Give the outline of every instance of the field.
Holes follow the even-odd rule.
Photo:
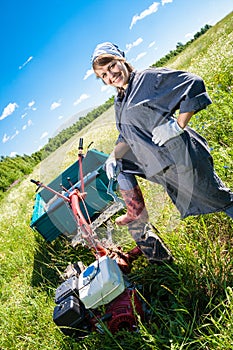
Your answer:
[[[114,123],[114,112],[112,107],[98,118],[37,166],[29,177],[11,189],[0,204],[0,334],[0,350],[74,350],[78,349],[95,350],[133,349],[144,350],[150,349],[157,350],[169,349],[174,350],[229,350],[233,349],[233,221],[223,213],[212,214],[180,220],[178,213],[164,192],[158,187],[144,180],[140,181],[152,223],[158,228],[162,237],[171,250],[175,258],[174,264],[162,266],[150,265],[143,259],[135,262],[129,278],[137,284],[150,312],[149,319],[143,324],[139,319],[139,330],[135,333],[121,331],[117,335],[93,333],[78,342],[62,334],[52,320],[55,290],[60,282],[60,275],[69,262],[80,260],[88,264],[92,258],[86,249],[73,250],[63,239],[47,244],[40,235],[31,230],[29,226],[34,202],[35,190],[29,178],[41,179],[45,184],[77,159],[78,137],[84,137],[85,147],[93,140],[93,148],[109,153],[113,147],[117,134]],[[193,43],[183,52],[167,65],[172,68],[177,68],[191,71],[203,77],[212,100],[213,104],[193,118],[190,124],[208,140],[215,163],[216,171],[229,188],[233,189],[233,95],[233,53],[232,49],[233,35],[233,15],[230,14]],[[125,238],[129,235],[123,228],[119,233]]]

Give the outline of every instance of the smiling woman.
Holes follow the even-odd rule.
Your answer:
[[[95,72],[97,77],[101,78],[104,83],[104,84],[112,86],[116,88],[120,96],[124,91],[127,86],[128,81],[130,72],[133,70],[131,66],[126,62],[125,63],[124,59],[118,58],[118,60],[115,60],[113,55],[106,55],[99,60],[95,60],[98,62],[95,62],[96,66]]]
[[[114,86],[114,87],[118,88],[122,88],[126,87],[129,77],[129,72],[124,64],[119,60],[112,60],[112,57],[110,57],[111,61],[110,63],[103,66],[99,66],[95,71],[97,76],[101,78],[105,84]]]
[[[165,68],[149,68],[139,72],[133,69],[126,60],[123,52],[111,43],[105,42],[97,46],[92,57],[93,68],[96,75],[102,79],[105,84],[116,87],[118,93],[115,99],[115,111],[116,125],[119,132],[119,136],[114,149],[106,162],[106,172],[109,178],[117,178],[120,190],[127,207],[127,213],[116,219],[116,224],[134,226],[144,224],[149,220],[142,193],[137,182],[136,175],[158,184],[162,185],[178,210],[182,218],[189,216],[223,211],[233,218],[233,194],[222,182],[214,170],[213,163],[206,140],[189,127],[188,124],[192,116],[212,103],[201,77],[184,71]],[[137,243],[141,241],[144,231],[140,228],[133,237]]]

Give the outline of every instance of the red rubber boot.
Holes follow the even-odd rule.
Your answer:
[[[140,188],[138,185],[132,189],[128,190],[120,190],[120,192],[126,205],[127,211],[127,213],[119,217],[115,220],[115,223],[120,226],[128,225],[130,223],[136,220],[140,222],[147,222],[148,220],[148,213],[145,207],[145,204],[143,196]]]

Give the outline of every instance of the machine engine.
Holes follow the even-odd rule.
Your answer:
[[[64,334],[73,336],[80,338],[93,331],[104,333],[106,328],[113,334],[121,330],[135,331],[138,326],[138,315],[143,321],[144,317],[144,310],[142,301],[137,292],[136,288],[128,285],[115,261],[105,256],[101,258],[86,268],[81,274],[72,276],[63,282],[56,290],[55,301],[56,305],[54,309],[53,320],[59,327]],[[88,276],[90,277],[88,282]]]

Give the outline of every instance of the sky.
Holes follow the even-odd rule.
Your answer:
[[[103,85],[101,81],[96,79],[91,67],[91,56],[96,45],[102,42],[110,41],[116,44],[125,52],[127,60],[138,70],[146,68],[157,61],[171,50],[175,49],[178,42],[185,44],[196,33],[207,24],[214,25],[232,11],[233,5],[232,0],[157,0],[120,0],[116,1],[102,0],[41,0],[37,1],[29,0],[9,0],[0,2],[0,156],[30,155],[37,151],[47,143],[49,138],[53,137],[60,126],[75,114],[100,105],[106,101],[115,93],[115,89]]]

